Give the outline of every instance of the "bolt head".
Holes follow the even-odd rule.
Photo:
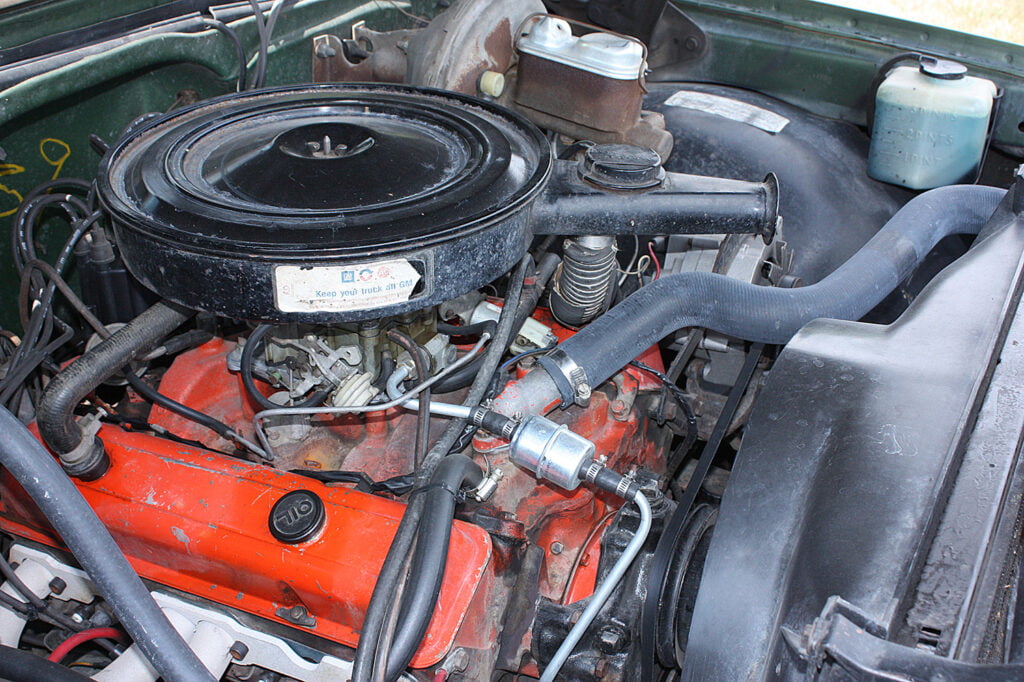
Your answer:
[[[250,649],[243,642],[237,641],[229,648],[229,654],[231,658],[237,661],[244,659],[247,655]]]
[[[550,546],[550,550],[552,554],[557,555],[561,554],[564,550],[564,546],[561,542],[555,541]]]
[[[628,643],[628,635],[620,628],[613,625],[609,625],[602,628],[599,632],[597,638],[598,649],[607,654],[619,653]]]

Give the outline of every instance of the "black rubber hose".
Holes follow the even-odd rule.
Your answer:
[[[137,393],[150,402],[206,427],[228,440],[237,440],[237,434],[230,427],[209,415],[198,411],[161,394],[128,368],[124,373],[127,381]],[[71,306],[99,336],[105,339],[112,335],[101,322],[88,308],[53,267],[42,261],[35,259],[26,263],[26,269],[39,269],[65,297]],[[204,343],[212,337],[211,333],[201,330],[191,330],[166,341],[160,346],[161,355],[173,354],[190,347]]]
[[[0,645],[0,679],[7,680],[11,682],[37,682],[44,680],[51,682],[82,682],[91,679],[58,663],[52,662],[41,656],[14,648]]]
[[[240,373],[244,387],[251,398],[263,409],[276,409],[283,406],[271,401],[259,391],[255,384],[253,373],[254,358],[258,348],[262,347],[265,336],[274,326],[267,324],[261,324],[256,327],[245,343],[240,360]],[[329,394],[329,391],[321,389],[313,392],[306,400],[292,405],[296,407],[313,407],[322,404]]]
[[[158,302],[56,375],[46,388],[40,400],[37,416],[40,433],[48,446],[60,456],[75,451],[84,439],[83,431],[74,419],[73,411],[85,397],[104,381],[113,376],[137,357],[149,350],[195,313],[166,302]]]
[[[977,234],[987,222],[1006,193],[1004,189],[971,185],[959,185],[938,188],[917,196],[900,209],[878,233],[849,260],[821,281],[806,287],[790,289],[752,285],[720,274],[690,272],[664,277],[638,290],[558,347],[585,372],[591,386],[598,386],[646,349],[680,328],[702,327],[737,338],[770,344],[785,344],[806,324],[817,318],[859,320],[908,277],[927,254],[942,238],[955,234]]]
[[[493,320],[486,320],[482,322],[466,325],[459,326],[445,323],[438,323],[436,327],[438,333],[444,334],[450,336],[464,337],[473,336],[478,336],[486,331],[493,335],[496,325]]]
[[[253,76],[250,82],[249,89],[257,89],[262,87],[263,83],[261,79],[261,71],[266,63],[268,57],[269,45],[269,36],[267,32],[266,22],[262,9],[258,0],[248,0],[252,9],[259,40],[259,48]]]
[[[26,428],[8,410],[0,408],[0,432],[5,436],[0,442],[0,462],[29,494],[101,593],[123,626],[159,674],[170,682],[201,680],[213,680],[212,676],[169,622],[104,526],[69,478]],[[44,674],[34,679],[54,679]]]
[[[144,399],[180,416],[206,427],[223,438],[234,441],[238,434],[226,424],[213,417],[174,400],[160,393],[143,379],[127,369],[125,377],[131,387]]]
[[[237,33],[221,21],[211,18],[203,17],[203,23],[216,30],[230,40],[236,51],[239,63],[239,75],[236,81],[236,91],[241,92],[246,89],[247,81],[247,58],[245,50]]]
[[[459,492],[464,485],[470,488],[478,486],[483,481],[483,473],[479,466],[464,454],[453,454],[442,460],[425,488],[419,494],[424,496],[425,515],[419,525],[413,557],[400,608],[398,623],[388,661],[385,679],[394,681],[407,668],[425,633],[435,609],[443,580],[449,549],[452,525]]]
[[[555,254],[546,253],[539,263],[533,283],[524,285],[522,294],[516,309],[516,316],[512,324],[513,334],[510,338],[506,347],[510,346],[526,321],[536,308],[544,290],[562,260]],[[458,390],[470,385],[479,373],[484,356],[480,356],[439,381],[432,387],[434,392],[439,394]],[[483,332],[485,325],[494,325],[493,320],[464,327],[451,327],[460,330],[479,326]],[[438,332],[449,333],[442,330],[442,325],[438,325]]]
[[[424,495],[416,494],[410,499],[378,576],[360,632],[360,637],[353,665],[352,680],[370,680],[380,633],[414,541],[424,512]],[[502,309],[494,337],[483,354],[482,370],[476,377],[463,404],[477,407],[488,389],[491,377],[497,368],[515,330],[514,323],[516,315],[510,305]],[[467,423],[465,419],[452,419],[441,437],[429,452],[416,478],[418,486],[426,484],[432,476],[433,472],[461,435]],[[532,263],[532,257],[525,255],[511,277],[505,301],[519,300],[528,270]]]

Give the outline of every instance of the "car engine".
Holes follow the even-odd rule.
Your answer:
[[[991,143],[1003,88],[944,58],[905,54],[880,68],[875,83],[858,85],[875,106],[871,131],[746,88],[695,79],[648,79],[665,38],[595,11],[616,5],[460,0],[409,27],[378,31],[351,21],[348,34],[308,29],[309,82],[265,84],[273,25],[304,4],[278,1],[212,9],[202,29],[231,36],[235,22],[253,22],[263,43],[247,73],[244,49],[235,93],[179,98],[168,111],[140,112],[115,140],[98,137],[95,178],[54,177],[26,194],[10,220],[18,275],[21,333],[0,337],[0,529],[3,537],[0,676],[21,679],[312,681],[338,680],[1019,679],[1017,614],[1022,476],[1016,450],[1024,423],[1017,306],[1024,272],[1024,176],[1012,171],[1019,148]],[[981,114],[943,110],[944,131],[965,161],[906,150],[925,101],[920,89],[973,80],[961,96],[987,103]],[[35,234],[56,221],[72,232],[53,259]],[[913,107],[898,110],[898,77],[923,80]]]

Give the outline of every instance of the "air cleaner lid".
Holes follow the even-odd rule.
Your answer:
[[[303,321],[356,319],[432,305],[481,285],[508,269],[522,256],[527,234],[523,211],[546,180],[551,156],[545,137],[523,118],[496,106],[457,94],[391,85],[326,85],[243,93],[201,103],[154,121],[118,144],[104,160],[99,175],[100,198],[111,215],[128,269],[157,292],[184,305],[241,318]],[[401,272],[415,276],[416,284],[390,296],[346,297],[340,269],[357,267],[355,273]],[[297,284],[292,269],[281,273],[290,284],[277,282],[276,267],[335,269],[313,274],[310,291],[292,295],[282,290]],[[396,281],[373,280],[385,289]],[[487,246],[487,255],[466,251]],[[329,295],[315,301],[317,288]],[[319,285],[337,279],[326,292]]]

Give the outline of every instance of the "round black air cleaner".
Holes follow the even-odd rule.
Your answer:
[[[436,304],[475,289],[508,270],[524,254],[529,236],[528,209],[551,169],[550,149],[543,134],[523,118],[489,103],[452,93],[391,85],[328,85],[275,89],[232,95],[201,103],[156,120],[125,138],[105,157],[99,172],[99,197],[111,216],[121,253],[130,272],[155,292],[181,305],[232,317],[267,321],[338,322],[391,315]]]

